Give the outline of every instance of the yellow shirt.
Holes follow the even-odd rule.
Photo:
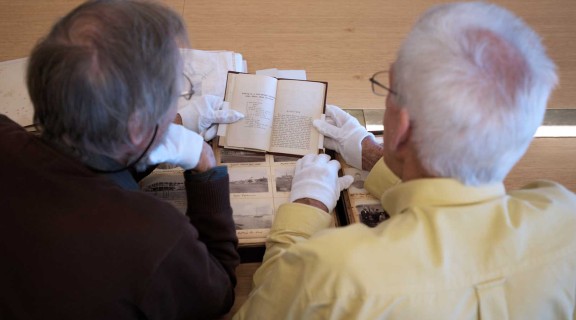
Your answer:
[[[254,276],[254,288],[249,298],[236,315],[235,319],[501,319],[575,319],[576,289],[576,195],[556,183],[541,181],[532,183],[521,189],[506,193],[503,184],[474,187],[466,186],[453,179],[421,179],[400,183],[381,160],[374,168],[366,181],[366,188],[380,199],[391,218],[372,229],[360,224],[329,230],[330,218],[328,214],[309,206],[298,204],[287,204],[279,208],[268,241],[263,263]]]

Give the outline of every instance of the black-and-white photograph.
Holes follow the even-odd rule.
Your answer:
[[[266,162],[266,154],[264,153],[249,151],[220,148],[220,161],[222,164],[235,163],[244,163],[257,162],[259,163]]]
[[[295,162],[302,157],[300,156],[281,155],[273,155],[273,160],[275,163],[282,162]]]
[[[274,212],[277,212],[280,206],[285,203],[289,203],[290,202],[288,197],[287,196],[285,197],[275,197],[274,200]]]
[[[275,188],[276,192],[290,192],[295,169],[295,167],[274,167],[275,184]]]
[[[157,168],[150,174],[138,182],[142,191],[155,196],[170,203],[177,208],[180,212],[185,213],[187,206],[187,199],[184,179],[181,168],[167,169],[161,169]]]
[[[364,185],[364,183],[366,179],[369,172],[356,169],[356,168],[349,167],[344,169],[344,174],[352,176],[354,180],[352,184],[348,189],[348,193],[351,194],[365,194],[369,193],[365,190]]]
[[[360,222],[370,227],[375,227],[383,221],[387,220],[389,217],[388,213],[384,210],[380,204],[364,204],[360,205],[356,205],[356,209],[359,214],[359,218]]]
[[[264,199],[231,199],[231,205],[233,209],[233,217],[237,230],[258,229],[263,229],[271,227],[274,215],[274,206],[271,198]]]
[[[229,167],[229,174],[230,180],[229,184],[231,193],[269,193],[268,168],[266,167]]]

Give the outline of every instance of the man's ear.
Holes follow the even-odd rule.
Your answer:
[[[411,128],[410,123],[410,118],[408,113],[406,109],[393,106],[391,106],[389,111],[390,111],[391,120],[388,126],[388,133],[385,140],[385,143],[389,149],[397,152],[401,152],[405,148],[410,137],[410,132]]]
[[[128,131],[130,139],[133,145],[137,146],[143,143],[148,133],[143,127],[142,122],[142,118],[139,112],[134,112],[130,117],[128,123]]]

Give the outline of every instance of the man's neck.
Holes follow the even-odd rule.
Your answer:
[[[428,173],[422,166],[419,160],[413,158],[411,159],[407,159],[403,167],[402,174],[402,178],[401,176],[402,181],[408,181],[417,179],[428,178],[433,178],[434,176]]]
[[[400,177],[402,181],[408,181],[418,179],[427,178],[431,178],[436,177],[431,174],[423,167],[421,162],[417,155],[417,153],[412,142],[410,142],[407,150],[403,156],[402,163],[400,171]]]

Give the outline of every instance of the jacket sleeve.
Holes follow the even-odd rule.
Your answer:
[[[308,269],[310,264],[304,264],[304,260],[310,261],[314,255],[314,250],[307,250],[304,243],[313,235],[323,230],[328,229],[331,223],[331,216],[321,210],[311,206],[295,203],[289,203],[280,206],[277,212],[266,243],[266,250],[262,264],[254,275],[252,291],[249,298],[234,316],[234,320],[247,319],[305,318],[311,314],[318,318],[329,317],[330,310],[307,291],[306,284],[314,275],[312,270]],[[378,198],[388,188],[401,181],[386,167],[381,159],[370,172],[372,191],[378,194]]]
[[[262,264],[254,276],[253,283],[254,288],[258,287],[267,278],[267,274],[276,267],[277,261],[281,256],[295,244],[308,240],[312,235],[318,231],[329,228],[332,222],[332,217],[324,211],[314,207],[307,205],[295,203],[289,203],[281,206],[278,210],[266,242],[266,250]]]
[[[288,310],[298,297],[303,298],[299,291],[302,286],[300,280],[303,274],[303,263],[293,263],[301,258],[297,253],[291,252],[295,245],[308,240],[314,233],[329,228],[333,218],[323,211],[314,207],[297,203],[288,203],[280,206],[277,212],[266,243],[266,250],[262,264],[254,275],[252,291],[249,298],[234,317],[234,319],[276,319],[284,317],[289,317]]]
[[[159,266],[151,280],[147,295],[142,303],[147,319],[178,319],[183,318],[206,319],[216,318],[228,312],[234,303],[234,290],[236,283],[235,269],[241,261],[237,252],[237,239],[229,197],[229,178],[225,167],[219,167],[215,170],[211,170],[199,178],[190,172],[185,172],[185,177],[188,205],[187,215],[191,223],[184,231],[180,239]]]

